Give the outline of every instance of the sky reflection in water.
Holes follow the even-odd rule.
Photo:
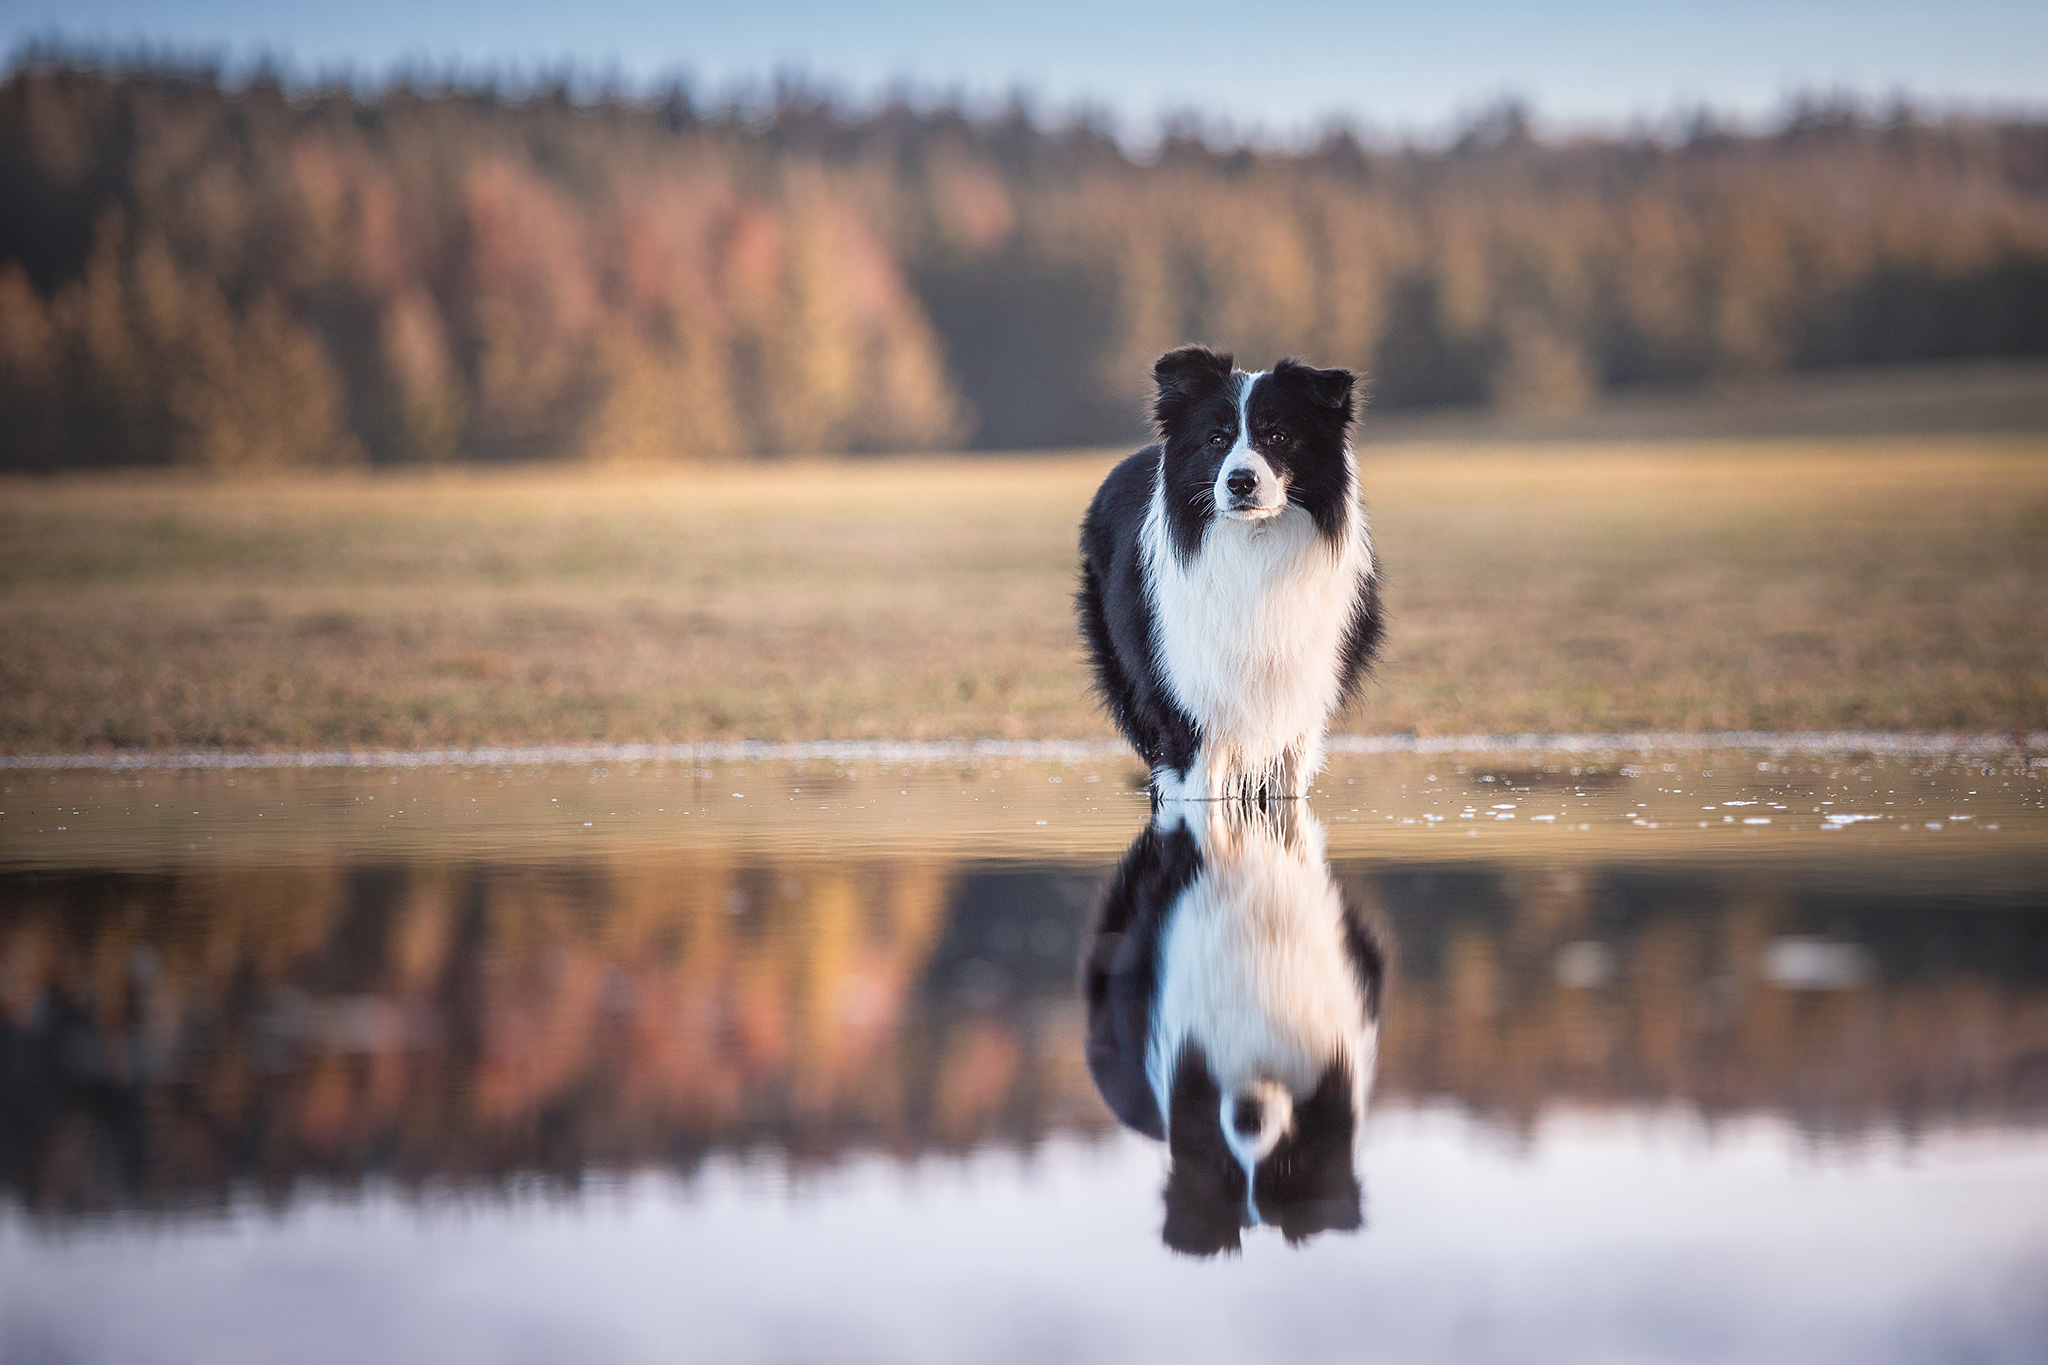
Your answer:
[[[1161,1249],[1163,1149],[1116,1124],[1091,1081],[1076,964],[1117,859],[1147,818],[1121,762],[902,769],[875,764],[254,776],[7,774],[0,843],[0,1357],[11,1359],[757,1359],[1557,1357],[2039,1358],[2048,1332],[2034,1287],[2048,1269],[2048,927],[2040,772],[2013,756],[1962,765],[1722,753],[1659,761],[1387,759],[1340,764],[1317,800],[1334,880],[1386,947],[1385,1016],[1359,1160],[1366,1230],[1289,1249],[1272,1229],[1247,1231],[1242,1259],[1190,1262]]]

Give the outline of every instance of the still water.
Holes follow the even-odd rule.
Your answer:
[[[2048,1332],[2048,766],[2016,750],[1943,758],[1726,751],[1338,759],[1306,809],[1153,816],[1131,763],[1111,754],[902,763],[885,751],[784,762],[605,763],[292,772],[0,772],[0,1352],[6,1362],[443,1361],[2042,1360]]]

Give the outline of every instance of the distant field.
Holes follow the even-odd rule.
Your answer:
[[[761,737],[1071,737],[1108,733],[1090,700],[1068,613],[1074,524],[1111,455],[757,466],[630,477],[576,469],[212,484],[141,476],[0,482],[0,745],[10,752]],[[1393,611],[1389,651],[1378,678],[1343,729],[1384,732],[1770,728],[1999,729],[2048,725],[2048,440],[1989,437],[1640,444],[1401,444],[1371,449],[1365,476]]]

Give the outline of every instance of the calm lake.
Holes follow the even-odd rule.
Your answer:
[[[49,1362],[1857,1361],[2042,1361],[2048,1349],[2048,764],[2017,749],[1920,757],[1772,751],[1355,755],[1336,759],[1306,811],[1155,821],[1131,759],[848,750],[795,760],[598,762],[320,770],[0,772],[0,1361]],[[1214,1151],[1161,1142],[1124,1122],[1160,1095],[1137,986],[1094,970],[1132,957],[1148,922],[1179,956],[1154,985],[1214,1052],[1313,1070],[1338,1049],[1351,1090],[1275,1081],[1271,1101],[1339,1136],[1288,1169],[1317,1183],[1306,1202],[1224,1160],[1208,1193],[1192,1187],[1233,1123],[1229,1085],[1205,1093]],[[1234,914],[1268,926],[1258,943],[1229,937]]]

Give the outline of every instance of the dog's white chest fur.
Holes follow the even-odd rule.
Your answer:
[[[1171,1068],[1183,1042],[1199,1042],[1224,1094],[1241,1093],[1256,1082],[1275,1081],[1298,1096],[1312,1091],[1324,1067],[1341,1057],[1351,1062],[1361,1098],[1370,1083],[1372,1032],[1355,972],[1343,945],[1343,902],[1320,857],[1320,841],[1293,849],[1254,834],[1236,849],[1211,849],[1210,863],[1187,890],[1160,946],[1160,985],[1155,1028],[1146,1066],[1163,1114],[1168,1111]]]
[[[1341,654],[1363,576],[1372,561],[1363,513],[1353,500],[1347,508],[1343,534],[1334,542],[1319,534],[1309,513],[1291,504],[1265,521],[1216,520],[1206,528],[1198,553],[1185,564],[1173,551],[1160,488],[1142,530],[1148,586],[1157,626],[1153,643],[1159,666],[1178,704],[1202,727],[1204,756],[1213,795],[1222,773],[1270,773],[1285,761],[1310,771],[1319,765],[1321,733],[1339,699]]]

